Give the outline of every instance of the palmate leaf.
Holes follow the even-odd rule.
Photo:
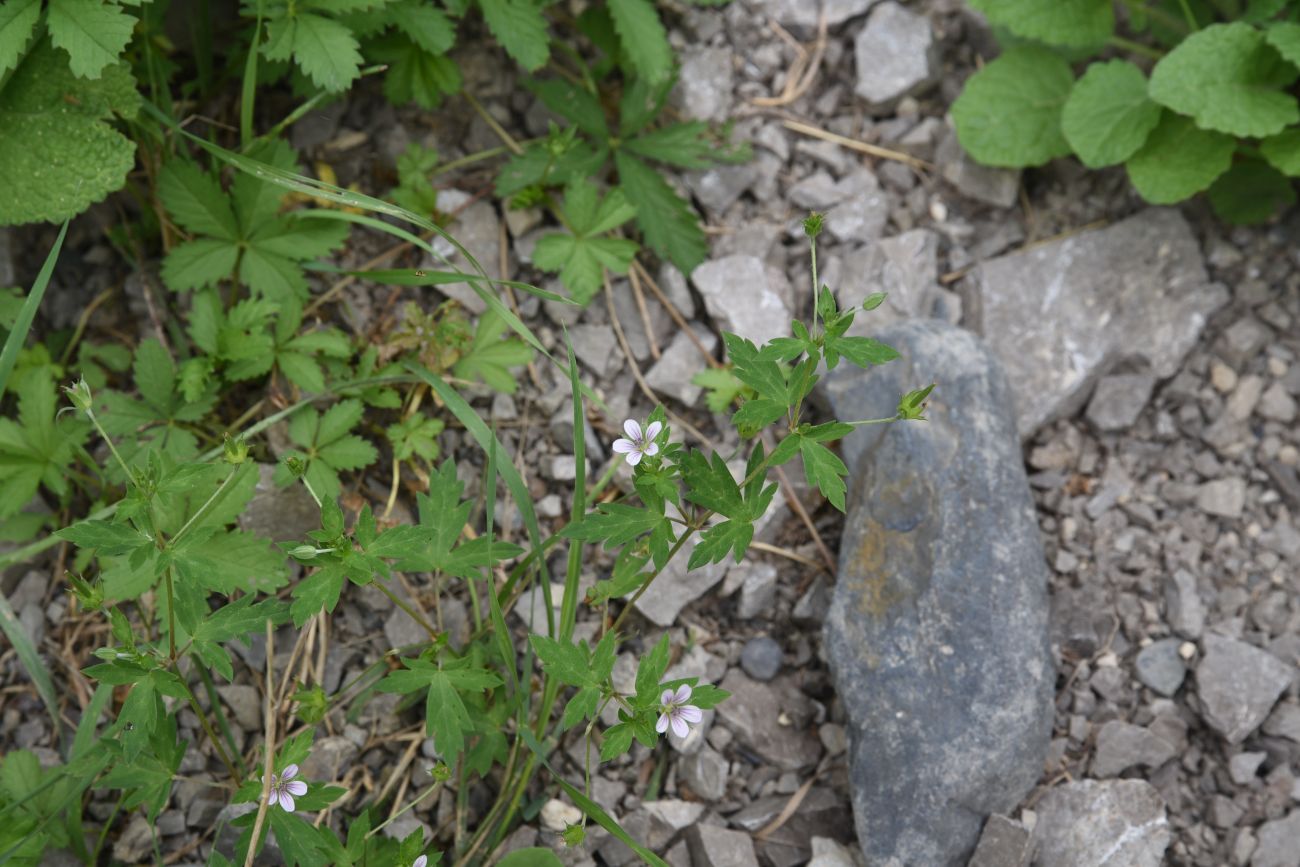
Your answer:
[[[471,668],[439,668],[433,663],[423,659],[403,658],[402,663],[408,668],[389,673],[379,685],[381,691],[405,694],[426,689],[426,719],[427,731],[434,739],[439,752],[446,760],[453,761],[464,749],[466,735],[474,731],[474,724],[461,696],[460,691],[476,692],[500,686],[501,680],[486,670]]]
[[[4,179],[5,192],[0,198],[0,225],[45,221],[61,221],[78,213],[121,187],[134,164],[134,144],[106,122],[114,117],[133,118],[141,102],[133,79],[124,64],[104,67],[95,81],[76,78],[62,53],[43,41],[21,62],[0,91],[0,178]]]
[[[288,429],[289,437],[302,450],[293,455],[307,462],[305,478],[319,497],[333,499],[338,496],[342,486],[337,473],[341,470],[355,470],[370,465],[379,457],[376,449],[367,441],[348,432],[361,420],[365,408],[359,399],[347,399],[334,405],[322,415],[310,408],[300,411],[290,421]],[[294,480],[283,462],[277,467],[275,477],[277,484],[286,485]]]
[[[67,52],[72,72],[79,77],[90,79],[98,78],[105,68],[118,62],[130,39],[137,20],[112,0],[50,0],[48,11],[48,28],[53,44]]]
[[[430,109],[439,107],[446,96],[459,92],[462,82],[459,70],[453,61],[445,55],[430,53],[405,36],[392,35],[372,44],[366,51],[390,66],[384,80],[385,96],[396,105],[413,102]]]
[[[42,484],[62,498],[69,492],[67,468],[74,461],[75,453],[88,436],[88,425],[69,415],[56,417],[56,393],[47,368],[25,377],[17,384],[18,404],[18,420],[0,416],[0,518],[5,518],[19,511],[34,495]]]
[[[707,244],[697,216],[688,203],[678,195],[658,173],[639,158],[620,149],[614,156],[620,185],[629,202],[636,208],[636,222],[644,235],[647,245],[658,254],[668,259],[685,273],[690,273],[704,258],[707,251]]]
[[[647,0],[608,0],[608,10],[625,56],[635,73],[650,82],[655,83],[665,80],[672,71],[674,56],[668,41],[666,32],[653,4]]]
[[[4,0],[0,5],[0,77],[4,76],[8,71],[14,68],[35,31],[40,16],[41,0]]]
[[[527,71],[535,71],[545,65],[549,57],[549,39],[546,20],[533,0],[478,0],[487,24],[493,35],[509,55]]]
[[[480,318],[471,344],[454,366],[455,375],[468,380],[479,378],[492,388],[507,394],[513,393],[519,384],[511,370],[527,364],[533,359],[533,350],[518,338],[506,337],[507,322],[490,307]]]

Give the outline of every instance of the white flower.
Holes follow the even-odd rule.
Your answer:
[[[616,439],[612,446],[614,452],[627,455],[627,463],[633,466],[637,465],[643,457],[656,455],[660,449],[654,441],[663,428],[662,423],[657,421],[650,423],[643,432],[639,423],[631,418],[624,422],[623,430],[628,437]]]
[[[686,704],[692,694],[692,688],[688,685],[682,684],[676,691],[664,690],[661,696],[661,713],[656,725],[656,732],[665,733],[670,725],[674,734],[683,739],[689,733],[688,725],[702,722],[702,712],[697,706]]]
[[[426,855],[420,855],[413,861],[411,867],[427,867],[428,859]]]
[[[278,775],[272,774],[269,796],[269,801],[273,803],[277,802],[287,812],[293,812],[295,808],[294,796],[301,797],[307,793],[308,787],[305,782],[293,779],[297,774],[300,768],[295,764],[290,764]]]

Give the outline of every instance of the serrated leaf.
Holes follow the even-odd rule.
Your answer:
[[[341,568],[330,566],[319,570],[298,583],[292,591],[293,601],[289,610],[295,627],[300,628],[314,616],[322,611],[332,612],[337,605],[345,580],[345,576]]]
[[[216,179],[185,158],[174,158],[165,164],[158,180],[158,193],[163,204],[181,227],[192,233],[203,234],[229,241],[235,240],[239,234],[237,222],[228,197]]]
[[[761,396],[789,406],[787,381],[781,367],[777,362],[775,352],[766,348],[761,351],[752,341],[725,331],[723,335],[728,357],[733,363],[732,373],[740,381],[751,388]]]
[[[0,78],[15,67],[33,34],[40,16],[40,0],[8,0],[0,4]]]
[[[1160,120],[1161,108],[1147,97],[1147,79],[1137,66],[1123,59],[1102,63],[1093,63],[1075,85],[1063,108],[1061,124],[1063,133],[1082,162],[1091,169],[1122,163],[1139,149]]]
[[[682,476],[687,486],[686,498],[690,501],[727,517],[744,516],[746,509],[738,484],[720,455],[714,453],[711,461],[700,451],[690,451],[681,461]]]
[[[611,727],[604,732],[600,750],[600,757],[602,761],[609,761],[627,752],[631,746],[634,736],[632,727],[626,721]]]
[[[133,79],[125,66],[104,67],[98,80],[88,81],[75,78],[61,53],[44,42],[29,53],[10,76],[0,95],[0,177],[4,178],[5,192],[0,198],[0,225],[45,221],[60,221],[75,215],[123,185],[128,172],[134,167],[134,143],[104,122],[115,116],[133,118],[140,103]]]
[[[637,210],[636,220],[648,246],[658,254],[670,260],[684,273],[689,274],[704,258],[707,251],[707,244],[697,216],[688,203],[679,196],[658,173],[635,156],[619,149],[614,155],[620,186],[629,201]]]
[[[434,5],[418,0],[402,0],[396,3],[390,3],[384,7],[384,13],[390,21],[424,51],[434,55],[442,54],[451,48],[455,39],[455,27],[443,12]]]
[[[1265,222],[1279,210],[1295,203],[1296,195],[1290,180],[1275,168],[1257,160],[1247,160],[1236,163],[1208,189],[1208,196],[1217,215],[1228,223],[1245,225]]]
[[[287,579],[284,559],[268,540],[249,532],[237,530],[233,531],[219,531],[192,543],[188,539],[173,552],[176,571],[182,578],[207,589],[225,594],[254,591],[272,592],[285,584]],[[190,539],[199,538],[192,533]]]
[[[543,81],[535,82],[528,85],[538,96],[546,106],[559,115],[571,121],[582,131],[599,140],[608,139],[609,133],[604,110],[598,98],[589,91],[575,83],[560,79],[550,79]]]
[[[201,621],[192,636],[197,640],[220,642],[243,637],[263,629],[267,620],[277,625],[285,621],[289,615],[289,605],[277,599],[265,599],[255,602],[255,595],[249,594],[222,606]]]
[[[847,468],[841,459],[824,446],[810,439],[801,439],[799,451],[803,459],[806,479],[810,486],[816,486],[831,504],[841,512],[845,512],[845,499],[846,487],[844,478],[847,474]]]
[[[688,570],[695,569],[708,564],[725,560],[729,553],[734,555],[735,563],[741,561],[748,546],[753,537],[754,527],[752,521],[738,520],[727,520],[711,526],[702,531],[699,542],[692,551],[688,563]]]
[[[1229,168],[1237,142],[1225,134],[1198,129],[1191,119],[1165,111],[1159,124],[1142,148],[1125,163],[1130,181],[1145,200],[1153,204],[1173,204],[1206,189]]]
[[[643,133],[626,141],[624,147],[637,155],[678,167],[690,169],[706,168],[717,162],[718,147],[707,137],[708,127],[704,122],[693,121],[669,125]]]
[[[526,70],[535,71],[545,65],[549,57],[549,40],[546,21],[537,7],[529,0],[478,0],[489,28],[506,52]]]
[[[600,691],[594,687],[585,687],[578,690],[566,704],[563,713],[561,724],[562,731],[573,727],[583,720],[594,717],[600,698]]]
[[[986,165],[1017,168],[1040,165],[1070,152],[1070,147],[1061,131],[1061,112],[1073,85],[1073,76],[1066,61],[1044,48],[1023,45],[1012,47],[969,78],[962,93],[952,106],[952,116],[961,145],[975,160]]]
[[[235,271],[239,258],[239,248],[230,242],[214,238],[200,238],[177,245],[169,252],[163,263],[162,276],[165,283],[172,290],[178,292],[189,291],[217,285],[220,281],[230,278]]]
[[[669,637],[666,631],[656,645],[639,660],[635,681],[637,704],[641,706],[654,705],[658,703],[660,683],[669,663]]]
[[[1300,66],[1300,24],[1288,21],[1272,23],[1264,32],[1267,41],[1285,60],[1296,66]]]
[[[608,0],[607,7],[626,59],[638,76],[655,83],[665,80],[671,72],[674,58],[672,50],[668,43],[666,32],[653,5],[647,0]]]
[[[440,106],[445,96],[459,92],[462,85],[460,73],[454,62],[446,56],[431,54],[407,39],[399,38],[383,42],[383,46],[373,49],[374,56],[390,64],[384,82],[385,94],[392,103],[401,104],[412,101],[426,108],[433,109]]]
[[[130,40],[136,19],[115,3],[102,0],[49,0],[47,25],[53,44],[67,52],[73,74],[83,78],[94,79],[99,78],[104,69],[118,61]]]
[[[539,635],[531,635],[530,641],[545,671],[563,683],[572,686],[599,686],[593,678],[590,665],[590,655],[584,648],[574,644],[561,642]]]
[[[99,520],[86,520],[70,526],[55,533],[58,537],[72,542],[80,548],[97,551],[106,556],[119,556],[128,554],[143,546],[151,544],[150,540],[130,525]]]
[[[1018,36],[1052,45],[1092,47],[1103,45],[1113,34],[1115,22],[1111,0],[1010,0],[971,0],[971,6],[985,13],[991,22],[1005,26]]]
[[[362,59],[357,41],[345,25],[332,19],[308,13],[300,13],[294,18],[293,57],[305,74],[318,86],[328,91],[336,92],[344,90],[359,76]]]
[[[1267,138],[1260,142],[1259,148],[1261,153],[1270,164],[1284,174],[1293,177],[1300,177],[1300,130],[1292,129]]]
[[[599,504],[597,510],[566,526],[560,535],[586,542],[603,542],[608,549],[620,547],[649,532],[668,520],[662,513],[624,503]]]
[[[1192,34],[1158,62],[1152,71],[1148,92],[1151,99],[1179,113],[1194,118],[1199,128],[1243,136],[1261,137],[1275,134],[1300,120],[1300,107],[1293,96],[1279,89],[1294,81],[1300,71],[1285,63],[1267,42],[1264,34],[1246,23],[1214,24]]]

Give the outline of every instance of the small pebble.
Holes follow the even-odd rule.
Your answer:
[[[763,682],[770,681],[780,670],[784,654],[780,644],[769,637],[761,636],[749,640],[742,649],[740,660],[741,667],[752,679]]]

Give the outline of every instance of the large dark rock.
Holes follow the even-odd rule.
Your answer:
[[[825,630],[829,662],[850,720],[850,772],[858,837],[869,865],[965,865],[988,814],[1010,812],[1033,786],[1042,769],[1050,734],[1055,673],[1048,645],[1047,569],[1024,470],[1009,387],[998,362],[974,335],[937,321],[912,321],[893,325],[878,336],[901,351],[902,359],[870,372],[836,370],[826,390],[839,420],[892,416],[902,392],[930,382],[938,383],[924,421],[862,427],[843,441],[850,472],[849,509],[840,554],[840,572]]]

